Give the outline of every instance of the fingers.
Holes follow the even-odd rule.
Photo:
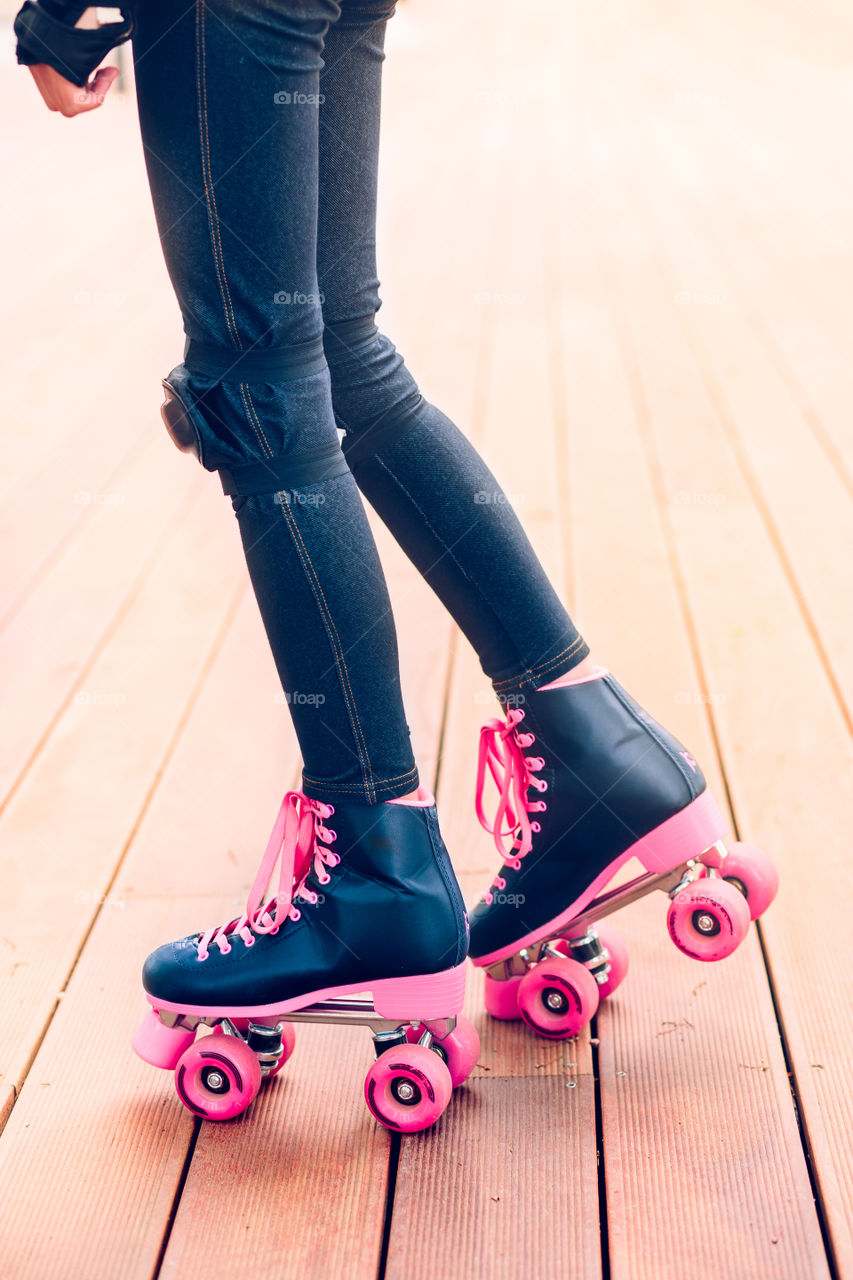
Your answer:
[[[119,75],[118,67],[105,67],[100,69],[85,87],[78,87],[63,77],[53,68],[45,64],[36,64],[29,68],[37,87],[49,110],[70,117],[90,111],[101,106],[107,93]]]
[[[85,89],[77,89],[74,85],[74,105],[76,109],[73,114],[89,111],[102,105],[108,91],[119,75],[119,70],[115,67],[105,67],[98,70]]]

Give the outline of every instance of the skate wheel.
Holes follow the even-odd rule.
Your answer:
[[[518,1001],[518,989],[524,975],[514,976],[505,980],[498,980],[487,974],[485,978],[484,997],[485,1008],[492,1017],[499,1020],[515,1020],[521,1017]]]
[[[169,1070],[174,1070],[181,1056],[195,1040],[195,1030],[190,1031],[182,1027],[174,1028],[166,1027],[161,1021],[157,1013],[152,1009],[145,1017],[132,1038],[132,1048],[141,1059],[156,1067]]]
[[[746,936],[750,921],[750,913],[745,898],[734,885],[718,878],[703,878],[687,885],[670,904],[668,915],[668,926],[671,938],[679,950],[696,959],[704,961],[716,961],[733,953]]]
[[[365,1080],[364,1092],[368,1107],[376,1119],[386,1127],[398,1132],[416,1132],[430,1127],[444,1112],[452,1094],[451,1076],[447,1064],[432,1050],[417,1043],[386,1051],[372,1065]]]
[[[722,870],[722,878],[735,886],[746,899],[751,919],[756,920],[766,911],[776,896],[779,882],[778,870],[770,857],[760,847],[744,842],[733,843],[727,854]]]
[[[467,1080],[478,1060],[480,1051],[480,1039],[477,1031],[467,1018],[458,1014],[454,1031],[442,1040],[435,1040],[430,1047],[446,1064],[450,1073],[452,1086],[455,1089]],[[407,1029],[407,1039],[409,1043],[417,1043],[425,1028],[421,1025]]]
[[[629,968],[629,954],[627,946],[620,934],[606,925],[595,925],[601,946],[608,953],[609,971],[603,983],[597,983],[599,1002],[612,995],[625,979]]]
[[[189,1047],[178,1062],[175,1073],[176,1089],[183,1103],[189,1110],[205,1119],[219,1121],[234,1118],[243,1112],[257,1095],[261,1082],[261,1070],[256,1054],[246,1043],[232,1036],[221,1035],[216,1037],[208,1036]]]
[[[522,1018],[537,1033],[550,1039],[566,1039],[578,1034],[595,1014],[599,1001],[598,986],[593,976],[585,966],[574,959],[558,956],[542,961],[523,977],[519,986],[518,1001]]]

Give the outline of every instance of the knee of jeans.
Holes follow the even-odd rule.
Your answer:
[[[320,68],[324,40],[329,27],[339,20],[341,9],[340,0],[288,0],[288,4],[271,4],[269,0],[204,0],[203,7],[217,17],[223,33],[229,34],[262,61],[268,56],[271,63],[283,56],[296,55],[295,69],[307,70]]]
[[[349,460],[379,447],[406,431],[422,416],[426,403],[402,356],[387,337],[379,331],[372,316],[325,326],[323,339],[331,378],[332,398],[337,424],[346,434],[343,448]]]
[[[348,472],[332,413],[329,380],[320,339],[317,343],[243,354],[188,342],[186,359],[163,380],[165,399],[160,411],[169,436],[180,450],[194,455],[206,470],[218,472],[224,493],[230,496],[276,492],[313,484]]]

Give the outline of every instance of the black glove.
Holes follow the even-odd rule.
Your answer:
[[[129,39],[133,31],[133,1],[119,5],[123,20],[105,24],[98,28],[77,28],[73,25],[90,5],[72,0],[27,0],[15,18],[14,29],[17,38],[17,62],[24,65],[48,64],[66,79],[81,87],[87,83],[91,75],[111,49]]]

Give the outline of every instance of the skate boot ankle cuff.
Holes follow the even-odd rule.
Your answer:
[[[395,798],[385,801],[386,804],[393,804],[408,807],[428,808],[435,806],[435,798],[424,786],[420,785],[416,795],[400,797]]]
[[[577,676],[573,676],[571,671],[547,684],[538,686],[536,692],[542,692],[569,686],[582,684],[600,679],[609,674],[609,669],[603,666],[597,665],[593,672]]]

